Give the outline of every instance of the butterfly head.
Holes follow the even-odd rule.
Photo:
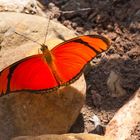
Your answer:
[[[41,50],[45,59],[47,62],[47,63],[51,63],[52,61],[52,55],[48,48],[48,46],[44,44],[41,45]]]

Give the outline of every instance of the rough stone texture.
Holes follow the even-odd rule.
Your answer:
[[[140,122],[140,103],[139,105],[140,101],[140,87],[135,93],[133,97],[121,108],[119,110],[115,115],[111,121],[109,123],[106,128],[106,133],[105,135],[112,137],[113,137],[113,140],[131,140],[131,135],[133,131],[134,131],[138,124],[139,126]],[[140,138],[139,136],[138,139]]]
[[[57,135],[45,135],[34,137],[30,136],[24,137],[20,137],[14,138],[11,140],[114,140],[108,137],[101,136],[92,134],[88,134],[80,133],[78,134],[71,134]]]
[[[85,99],[86,85],[83,74],[77,81],[69,86],[62,88],[56,92],[49,94],[33,94],[25,92],[19,92],[4,96],[0,98],[0,140],[8,140],[14,136],[33,135],[37,135],[51,133],[60,134],[68,132],[71,126],[74,122],[79,114],[82,107]],[[13,30],[15,30],[18,32],[35,40],[37,39],[40,43],[44,42],[44,35],[46,30],[47,22],[48,20],[40,17],[17,13],[10,13],[0,13],[0,31],[1,45],[0,58],[1,56],[0,63],[0,70],[7,66],[16,61],[32,54],[38,53],[39,48],[40,46],[25,38],[14,33]],[[58,34],[59,32],[67,38],[70,38],[70,36],[74,36],[74,33],[68,30],[68,29],[56,22],[52,21],[50,24],[47,39],[47,43],[51,49],[54,44],[56,44],[63,41],[60,39],[56,40],[55,38],[58,38]],[[54,28],[56,29],[58,33],[54,32]]]
[[[1,0],[0,3],[0,11],[10,11],[14,12],[12,11],[19,12],[24,12],[33,14],[37,13],[37,4],[36,0],[21,0],[23,1],[19,0],[11,0],[13,1],[9,0]]]
[[[25,92],[15,93],[5,96],[1,97],[0,100],[0,139],[7,140],[12,137],[14,136],[35,135],[51,133],[52,134],[58,134],[67,133],[79,114],[82,107],[84,103],[86,88],[85,80],[83,75],[82,77],[70,86],[61,89],[56,92],[48,94],[33,94]]]

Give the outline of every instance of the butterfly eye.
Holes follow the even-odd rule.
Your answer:
[[[48,46],[44,44],[42,44],[40,50],[44,53],[47,49],[48,51]]]

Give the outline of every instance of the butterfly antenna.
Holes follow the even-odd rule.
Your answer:
[[[47,43],[46,42],[46,40],[48,33],[49,26],[51,18],[51,14],[48,19],[48,22],[45,35],[44,43],[43,44]]]
[[[41,44],[34,40],[26,36],[15,31],[13,32],[16,34],[22,36],[27,39],[39,45],[41,45]]]

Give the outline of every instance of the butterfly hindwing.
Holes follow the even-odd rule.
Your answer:
[[[25,90],[39,90],[49,88],[49,89],[57,86],[58,84],[55,79],[50,68],[47,63],[43,60],[43,55],[35,55],[30,57],[29,57],[15,63],[3,70],[0,74],[0,94],[5,94],[9,92]]]

